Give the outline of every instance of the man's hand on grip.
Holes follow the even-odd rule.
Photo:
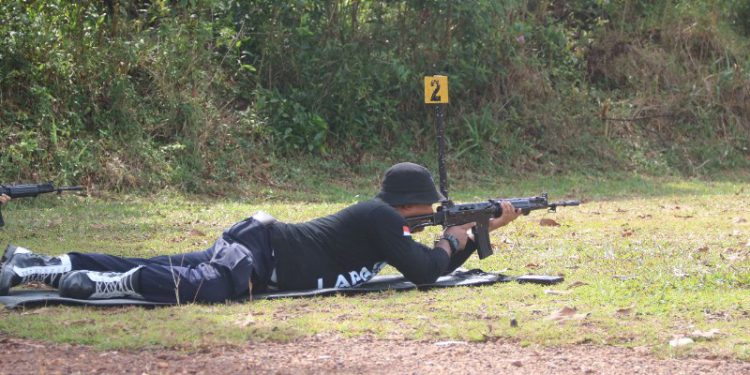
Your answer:
[[[467,243],[470,235],[470,230],[475,226],[474,222],[470,223],[449,227],[443,233],[452,235],[458,239],[459,243],[458,251],[465,249]]]

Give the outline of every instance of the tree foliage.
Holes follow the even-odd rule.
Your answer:
[[[47,1],[6,0],[0,4],[0,176],[7,180],[46,178],[115,188],[174,184],[193,191],[204,181],[228,182],[266,177],[256,167],[311,157],[353,167],[369,154],[387,159],[419,152],[413,159],[424,160],[433,153],[430,113],[422,102],[421,76],[440,73],[450,77],[449,137],[454,166],[501,165],[508,171],[553,171],[573,167],[582,170],[614,168],[659,173],[674,171],[692,174],[718,169],[745,167],[750,163],[750,56],[748,52],[748,7],[744,1],[536,0],[487,1],[441,0],[362,1],[358,0],[231,1],[227,0]]]

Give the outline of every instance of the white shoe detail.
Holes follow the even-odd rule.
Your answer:
[[[20,284],[35,282],[45,283],[52,286],[62,276],[66,273],[72,270],[70,259],[68,255],[65,254],[58,257],[60,260],[61,265],[34,266],[30,267],[23,267],[13,266],[13,271],[21,280]],[[19,248],[16,251],[17,254],[23,248]],[[30,253],[28,250],[24,249],[25,250]]]
[[[86,272],[86,276],[95,283],[95,291],[88,299],[103,299],[127,297],[138,298],[144,298],[134,290],[133,281],[133,274],[143,267],[138,267],[130,270],[125,273],[115,273],[109,272],[105,273],[99,272]]]
[[[17,246],[15,250],[14,254],[30,254],[32,253],[29,249],[18,246]]]

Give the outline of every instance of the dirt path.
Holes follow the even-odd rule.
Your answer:
[[[217,373],[288,374],[332,373],[349,374],[457,374],[480,373],[554,374],[750,374],[750,362],[708,359],[661,360],[633,349],[592,346],[574,346],[562,348],[524,348],[512,343],[495,342],[491,343],[429,342],[374,340],[364,338],[350,339],[327,337],[308,338],[290,343],[249,344],[242,348],[212,348],[188,354],[170,350],[128,351],[97,351],[85,346],[47,343],[0,336],[0,374],[57,373],[65,374],[104,373],[167,374],[213,374]]]

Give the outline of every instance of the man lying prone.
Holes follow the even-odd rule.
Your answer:
[[[7,295],[11,287],[33,281],[59,288],[61,296],[80,299],[135,298],[158,302],[178,303],[191,302],[220,302],[246,297],[249,293],[352,287],[368,281],[389,263],[415,284],[430,283],[461,266],[476,249],[470,233],[473,223],[447,228],[432,248],[413,240],[405,218],[433,213],[433,204],[445,198],[436,189],[430,172],[422,166],[411,163],[398,163],[387,170],[380,191],[375,198],[352,205],[334,214],[302,223],[283,223],[264,213],[259,213],[233,225],[208,249],[184,254],[159,256],[147,259],[118,257],[106,254],[73,252],[54,257],[35,254],[26,249],[9,245],[5,252],[0,277],[0,295]],[[508,224],[521,214],[509,202],[502,202],[502,216],[490,220],[490,231]],[[7,203],[9,198],[0,196],[0,203]]]

